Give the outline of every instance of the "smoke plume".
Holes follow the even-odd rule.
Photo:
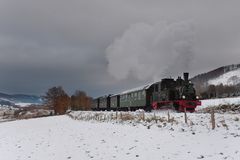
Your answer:
[[[175,76],[183,72],[188,70],[190,63],[194,56],[194,52],[193,48],[195,35],[194,28],[192,24],[188,22],[184,22],[172,23],[161,22],[152,25],[144,23],[139,23],[132,25],[125,31],[121,37],[114,40],[112,44],[107,48],[106,53],[107,58],[108,62],[108,70],[110,74],[119,80],[126,79],[129,75],[133,75],[140,80],[156,80],[165,76]]]

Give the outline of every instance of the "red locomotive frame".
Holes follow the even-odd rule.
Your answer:
[[[173,106],[177,106],[177,111],[182,112],[184,112],[186,107],[186,111],[193,112],[195,112],[195,108],[200,105],[201,105],[201,101],[199,100],[176,100],[172,101],[159,101],[161,102],[156,101],[152,102],[152,109],[157,110],[165,109],[169,109],[169,108],[171,109],[175,107]]]

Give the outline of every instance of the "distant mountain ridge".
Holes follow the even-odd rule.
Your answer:
[[[0,93],[0,105],[14,106],[21,105],[19,106],[24,105],[22,106],[29,104],[41,104],[42,102],[42,98],[39,96],[32,95],[18,94],[13,94],[9,95],[11,94]]]
[[[230,65],[224,66],[208,72],[206,73],[200,74],[190,79],[196,85],[202,85],[206,86],[212,84],[217,85],[221,83],[225,85],[227,85],[226,81],[229,80],[229,84],[233,85],[237,85],[240,84],[240,78],[238,78],[238,73],[240,73],[240,64],[234,64]],[[230,82],[232,79],[233,83]],[[227,80],[225,79],[228,78]],[[213,83],[215,82],[216,84]],[[214,81],[215,80],[217,81]]]
[[[203,99],[216,98],[235,97],[240,96],[240,64],[232,64],[234,65],[229,65],[221,67],[206,73],[200,74],[190,79],[193,83],[195,86],[196,91],[198,95],[200,95]]]

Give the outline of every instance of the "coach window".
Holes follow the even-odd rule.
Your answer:
[[[138,99],[141,100],[141,92],[138,92]]]

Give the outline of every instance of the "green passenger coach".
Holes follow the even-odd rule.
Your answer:
[[[135,110],[137,108],[143,108],[150,107],[149,96],[149,90],[151,90],[151,85],[145,85],[145,86],[137,88],[123,92],[120,95],[120,103],[119,108],[122,110]]]

